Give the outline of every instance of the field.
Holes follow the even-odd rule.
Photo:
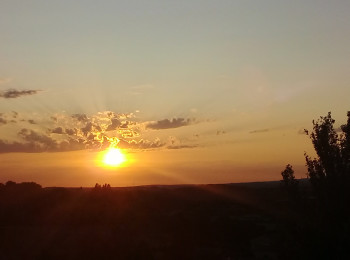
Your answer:
[[[163,186],[146,186],[122,188],[99,187],[93,188],[43,188],[33,183],[11,184],[3,185],[0,190],[0,201],[1,211],[0,216],[1,230],[0,245],[1,259],[267,259],[287,258],[296,254],[293,244],[299,244],[294,240],[293,226],[298,216],[291,206],[287,195],[283,190],[279,182],[212,185]]]

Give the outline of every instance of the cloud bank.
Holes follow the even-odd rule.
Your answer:
[[[193,124],[194,119],[175,118],[149,122],[150,121],[143,122],[132,113],[127,114],[108,111],[99,112],[93,115],[81,114],[60,114],[48,115],[44,118],[29,118],[22,114],[13,111],[7,115],[0,114],[0,125],[9,123],[8,118],[16,118],[17,124],[10,126],[17,129],[17,140],[12,142],[5,140],[3,135],[0,141],[0,153],[15,152],[58,152],[88,149],[97,150],[103,150],[111,146],[116,146],[122,149],[145,150],[166,148],[171,149],[193,148],[198,146],[191,144],[183,143],[179,141],[174,142],[175,139],[170,142],[166,139],[162,140],[156,136],[154,130],[159,130],[182,127]]]

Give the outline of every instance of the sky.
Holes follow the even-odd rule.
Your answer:
[[[345,122],[349,106],[350,86],[350,2],[345,0],[291,1],[278,0],[253,1],[214,0],[142,1],[135,0],[123,1],[72,1],[60,0],[32,1],[1,0],[0,7],[0,181],[34,181],[44,186],[92,186],[96,183],[109,183],[113,186],[122,186],[197,183],[222,183],[279,180],[281,172],[288,163],[294,166],[297,178],[306,177],[304,152],[314,155],[311,142],[302,129],[312,129],[312,121],[331,112],[338,126]],[[116,143],[129,160],[120,167],[103,167],[97,161],[101,153]]]

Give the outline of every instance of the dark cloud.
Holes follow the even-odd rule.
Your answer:
[[[9,122],[5,119],[1,117],[1,114],[0,116],[0,125],[4,125],[8,123]]]
[[[39,134],[32,130],[26,129],[24,128],[19,131],[18,134],[24,142],[14,142],[10,143],[0,139],[0,153],[19,152],[27,152],[32,153],[50,151],[59,151],[59,144],[48,136],[47,135]]]
[[[193,124],[194,120],[192,119],[176,118],[171,119],[173,120],[165,119],[154,122],[148,123],[145,128],[157,130],[162,129],[178,128],[180,127],[187,126],[191,124]]]
[[[62,127],[57,127],[53,129],[52,128],[51,133],[59,134],[63,134],[64,132]]]
[[[88,122],[85,126],[80,129],[85,136],[88,136],[89,134],[102,131],[101,127],[98,125],[91,123],[93,122]]]
[[[42,134],[39,134],[36,132],[35,131],[24,128],[18,132],[18,134],[24,141],[31,142],[35,143],[40,144],[48,149],[54,148],[57,147],[57,142],[50,137],[46,135]]]
[[[105,148],[109,146],[109,142],[106,140],[97,141],[94,139],[95,135],[91,133],[86,137],[82,138],[77,136],[68,136],[66,140],[60,141],[60,142],[52,138],[48,135],[39,133],[29,129],[23,128],[18,132],[18,136],[23,140],[21,141],[9,142],[4,140],[0,140],[0,153],[23,152],[29,153],[52,152],[58,152],[78,150],[89,149],[98,149]],[[65,134],[63,127],[58,127],[49,131],[52,133]],[[75,132],[77,129],[69,129]]]
[[[121,123],[119,119],[115,118],[112,118],[111,120],[111,124],[109,125],[108,126],[106,130],[107,131],[111,131],[115,130],[119,127],[120,127],[122,123]]]
[[[56,141],[49,136],[35,132],[35,131],[24,128],[20,130],[18,134],[24,142],[14,142],[10,143],[0,139],[0,153],[21,152],[35,153],[46,152],[57,152],[79,150],[86,149],[87,143],[85,139],[81,138],[69,138],[61,142]]]
[[[75,128],[71,129],[65,129],[65,133],[68,135],[76,135],[78,132],[79,131]]]
[[[90,119],[84,114],[73,114],[71,117],[81,122],[86,122]]]
[[[81,128],[81,130],[86,137],[90,132],[91,132],[93,128],[93,124],[90,122],[86,124],[85,127]]]
[[[259,130],[254,130],[248,133],[252,134],[259,133],[264,133],[269,131],[269,129],[257,129]]]
[[[12,142],[10,143],[0,139],[0,153],[14,153],[18,152],[27,153],[31,153],[54,152],[62,152],[67,151],[82,150],[86,148],[85,140],[81,139],[70,139],[57,143],[52,143],[55,145],[46,145],[41,142],[31,141],[23,143],[21,142]]]
[[[7,99],[16,98],[23,96],[33,95],[36,94],[42,90],[20,90],[10,89],[8,90],[7,90],[0,92],[0,97]]]
[[[36,143],[31,142],[27,143],[14,142],[10,143],[7,142],[3,140],[0,140],[0,153],[22,152],[26,153],[30,153],[43,152],[43,147]]]
[[[59,151],[71,151],[82,150],[86,148],[86,142],[84,139],[78,138],[80,139],[75,139],[69,138],[69,139],[64,141],[60,143],[59,147],[60,148],[56,150]]]

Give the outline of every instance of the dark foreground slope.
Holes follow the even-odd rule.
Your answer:
[[[300,253],[298,237],[292,232],[299,218],[297,210],[290,206],[287,196],[278,183],[254,184],[238,185],[240,184],[184,186],[151,186],[147,187],[78,189],[64,188],[43,188],[35,184],[11,184],[0,187],[0,259],[271,259],[292,258]]]

